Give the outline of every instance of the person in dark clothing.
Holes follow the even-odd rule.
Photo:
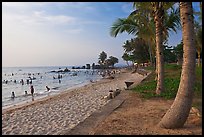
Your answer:
[[[34,88],[32,84],[31,87],[30,86],[32,97],[34,93]]]

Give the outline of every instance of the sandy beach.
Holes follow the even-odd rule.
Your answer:
[[[28,135],[55,135],[63,133],[64,131],[68,131],[84,120],[88,117],[95,111],[99,109],[109,102],[110,100],[105,99],[104,96],[108,96],[109,90],[116,90],[117,88],[123,91],[126,88],[125,81],[134,81],[134,84],[138,84],[147,76],[143,76],[137,73],[132,73],[124,68],[120,74],[115,74],[113,79],[103,79],[99,81],[77,88],[68,90],[63,92],[58,95],[52,96],[48,96],[42,99],[35,100],[29,103],[18,105],[8,108],[2,110],[2,135],[12,135],[16,134],[21,135],[27,134]]]

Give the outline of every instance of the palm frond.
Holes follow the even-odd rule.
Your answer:
[[[128,32],[126,33],[131,34],[136,35],[136,34],[138,30],[137,31],[138,26],[136,22],[134,20],[130,19],[123,18],[123,19],[120,18],[116,20],[113,24],[110,30],[110,34],[112,37],[116,37],[119,33]]]

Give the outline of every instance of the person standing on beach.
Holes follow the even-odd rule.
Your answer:
[[[30,86],[32,97],[34,93],[34,89],[32,84],[31,87]]]

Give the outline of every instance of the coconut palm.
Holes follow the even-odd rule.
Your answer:
[[[127,62],[131,59],[130,58],[127,52],[125,52],[122,56],[123,60],[126,61],[128,67],[129,67],[129,63]]]
[[[170,25],[170,27],[166,26],[164,27],[167,16],[166,17],[167,13],[166,13],[169,8],[171,8],[174,3],[168,2],[169,3],[161,2],[149,2],[151,3],[145,2],[136,2],[132,4],[138,10],[136,10],[130,14],[130,16],[126,19],[119,19],[115,22],[114,22],[112,27],[111,28],[111,36],[117,36],[118,33],[127,32],[129,33],[127,34],[132,34],[137,35],[141,37],[149,37],[149,39],[147,38],[148,41],[152,40],[150,41],[156,42],[156,71],[158,76],[157,77],[157,86],[156,93],[159,94],[163,91],[164,91],[164,71],[163,42],[167,39],[169,30],[176,30],[178,23],[179,25],[179,20],[173,16],[172,16],[168,19],[174,19],[177,21],[171,21],[167,23],[166,24],[166,25]],[[166,36],[163,37],[164,33]],[[178,14],[178,11],[174,11],[177,12]],[[154,21],[154,23],[151,22]],[[155,28],[155,30],[152,29]]]
[[[140,17],[139,15],[137,16],[133,16],[131,15],[127,18],[120,19],[122,18],[120,18],[115,21],[112,26],[110,31],[110,35],[114,37],[115,37],[120,33],[127,32],[128,34],[132,34],[132,35],[140,37],[148,41],[149,48],[149,52],[151,63],[153,63],[153,61],[152,57],[154,53],[153,54],[154,46],[152,49],[152,47],[155,43],[155,35],[153,30],[154,26],[154,23],[152,21],[146,20],[145,19],[145,18],[142,19],[143,16]],[[145,23],[145,24],[143,23],[144,21]],[[141,19],[136,19],[139,18]]]
[[[179,87],[178,90],[176,97],[172,105],[162,119],[159,124],[160,127],[167,128],[178,128],[183,127],[183,126],[186,121],[190,111],[192,103],[193,97],[193,92],[195,81],[195,73],[196,61],[195,63],[196,57],[196,50],[195,43],[194,30],[194,26],[193,15],[192,2],[180,2],[180,12],[182,25],[183,43],[183,52],[184,50],[183,56],[183,60],[182,69]]]
[[[128,53],[132,51],[133,49],[133,39],[129,40],[131,41],[127,40],[126,41],[123,46],[124,49],[126,53]]]
[[[145,11],[144,10],[148,11],[152,11],[151,14],[152,12],[151,16],[153,17],[155,25],[156,43],[156,66],[157,81],[156,94],[162,94],[160,93],[164,91],[164,63],[163,46],[164,40],[166,40],[168,36],[168,29],[176,30],[174,26],[180,23],[178,18],[175,18],[178,16],[170,16],[170,22],[167,22],[167,24],[171,26],[168,27],[166,27],[164,22],[168,14],[167,15],[167,10],[171,8],[175,4],[172,2],[150,2],[150,4],[142,3],[134,3],[134,5],[136,8],[137,9],[141,9],[141,11]],[[179,12],[177,11],[176,11],[177,13]],[[174,20],[174,21],[171,20],[175,19]],[[175,15],[177,14],[172,14]],[[169,28],[167,29],[165,28]]]
[[[155,52],[155,25],[153,20],[150,16],[150,13],[146,12],[142,12],[142,13],[138,10],[133,11],[130,15],[129,15],[127,19],[133,19],[136,23],[137,21],[137,23],[139,27],[138,27],[139,29],[136,35],[139,38],[143,38],[146,42],[149,47],[149,53],[151,66],[155,65],[154,64],[154,58],[153,58],[155,55],[154,50]]]
[[[117,62],[118,64],[118,58],[111,56],[105,61],[107,61],[107,65],[110,66],[112,66],[114,69],[114,66]]]
[[[131,39],[129,43],[128,41],[129,44],[123,46],[123,47],[125,51],[125,57],[129,57],[130,55],[132,55],[131,57],[134,57],[132,58],[128,58],[128,59],[138,63],[144,63],[149,61],[149,57],[148,59],[149,55],[148,48],[147,44],[145,40],[141,38],[133,38],[135,39]]]
[[[107,52],[106,54],[103,50],[100,54],[98,59],[99,59],[98,63],[103,67],[101,68],[104,68],[106,57],[107,59]]]

